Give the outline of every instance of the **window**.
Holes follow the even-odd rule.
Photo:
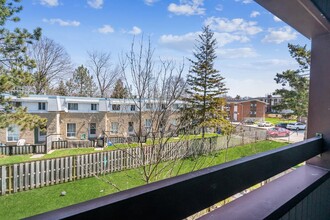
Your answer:
[[[78,103],[68,103],[68,110],[78,110]]]
[[[91,104],[91,110],[93,111],[97,111],[97,104]]]
[[[120,109],[120,105],[116,104],[113,104],[112,106],[112,110],[115,111],[119,111]]]
[[[130,133],[134,132],[134,123],[132,122],[128,122],[128,132]]]
[[[135,111],[135,105],[131,105],[130,109],[131,111]]]
[[[89,126],[89,137],[96,137],[96,123],[90,123]]]
[[[112,122],[111,125],[111,133],[118,133],[119,123],[117,122]]]
[[[46,103],[44,102],[39,102],[38,105],[38,110],[46,110]]]
[[[15,142],[19,140],[19,136],[20,130],[18,126],[16,125],[10,125],[7,129],[7,141],[10,142]]]
[[[165,104],[161,104],[161,109],[164,110],[166,109],[166,105]]]
[[[173,108],[174,110],[179,109],[179,104],[173,104]]]
[[[146,119],[145,122],[145,126],[146,128],[150,128],[152,124],[152,120],[150,119]]]
[[[67,137],[76,137],[76,124],[74,123],[68,123],[67,126]]]
[[[152,109],[153,105],[151,103],[147,103],[146,105],[146,109]]]

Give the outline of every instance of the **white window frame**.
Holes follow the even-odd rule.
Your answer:
[[[111,122],[111,133],[117,134],[119,131],[119,123],[117,122]]]
[[[66,130],[67,128],[66,135],[68,138],[75,138],[77,134],[76,133],[76,123],[67,123]],[[74,127],[74,131],[70,131],[68,130],[73,129]],[[72,126],[70,129],[70,125]]]
[[[79,103],[68,103],[68,110],[72,110],[77,111],[79,109],[78,104]]]
[[[145,119],[145,128],[151,128],[152,122],[152,120],[150,119]]]
[[[6,132],[6,141],[9,142],[17,142],[20,138],[20,130],[19,126],[15,125],[11,125],[7,127]]]

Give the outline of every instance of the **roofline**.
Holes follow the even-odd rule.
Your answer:
[[[295,29],[307,38],[311,39],[318,36],[330,33],[330,22],[325,18],[317,7],[309,0],[254,0],[259,4]]]

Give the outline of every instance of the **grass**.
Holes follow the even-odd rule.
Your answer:
[[[268,122],[269,122],[275,125],[276,124],[283,122],[284,123],[292,123],[296,121],[294,120],[290,120],[279,118],[266,118],[265,121]]]
[[[142,185],[145,184],[141,177],[141,168],[135,169],[109,174],[102,176],[79,180],[72,182],[46,187],[4,196],[0,196],[0,219],[18,219],[34,215],[74,204],[99,197],[118,192],[117,188],[123,190]],[[206,167],[219,164],[224,162],[224,157],[225,151],[220,151],[210,155],[198,157],[197,159],[191,158],[186,159],[181,163],[174,167],[174,173],[182,174]],[[246,156],[276,148],[286,145],[286,143],[282,143],[270,141],[264,141],[253,144],[250,144],[228,149],[227,154],[227,161],[237,159]],[[66,191],[66,196],[60,196],[62,191]],[[168,170],[164,170],[163,174],[167,173]],[[169,176],[163,175],[163,179]]]
[[[24,155],[15,155],[11,156],[5,155],[0,155],[0,165],[10,164],[43,159],[47,159],[60,157],[76,155],[93,153],[97,152],[94,148],[90,147],[92,148],[78,148],[60,149],[56,150],[52,153],[51,154],[47,154],[40,158],[31,158],[32,154]],[[135,147],[139,146],[138,143],[134,143],[126,144],[128,143],[123,144],[119,143],[113,146],[105,147],[103,151],[108,151],[126,148],[129,147]],[[197,139],[201,138],[201,135],[190,135],[182,136],[182,135],[178,137],[169,138],[168,142],[175,142],[183,140],[188,140]],[[214,137],[218,135],[216,134],[205,134],[206,138],[210,137]],[[151,145],[152,143],[151,139],[147,139],[145,145]]]

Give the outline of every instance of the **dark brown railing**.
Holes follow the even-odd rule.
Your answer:
[[[324,150],[322,137],[316,137],[304,141],[273,150],[197,171],[124,191],[85,202],[42,214],[30,218],[33,219],[58,219],[62,218],[77,219],[96,219],[100,218],[123,219],[181,219],[189,216],[237,193],[290,168],[323,152]],[[289,206],[280,213],[277,212],[277,216],[284,215]],[[296,205],[292,203],[291,206]]]

